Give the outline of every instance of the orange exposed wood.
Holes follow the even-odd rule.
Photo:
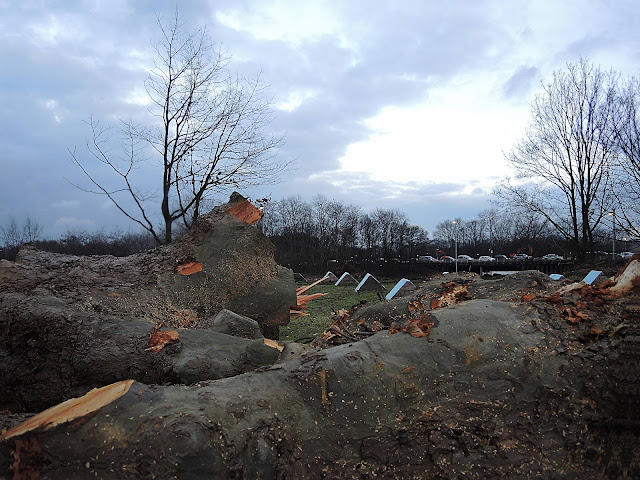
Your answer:
[[[315,293],[317,294],[305,295],[298,295],[297,298],[297,302],[298,306],[306,306],[307,303],[311,300],[322,297],[328,295],[325,293]]]
[[[226,211],[239,219],[246,222],[250,225],[257,223],[263,216],[263,212],[256,208],[249,200],[244,200]]]
[[[431,300],[431,310],[441,308],[455,304],[462,300],[466,300],[471,298],[468,289],[468,285],[464,284],[458,284],[454,282],[447,282],[442,285],[446,290],[438,297]]]
[[[173,330],[167,331],[151,331],[147,351],[158,352],[162,350],[167,344],[176,343],[179,339],[179,335],[177,331]]]
[[[300,287],[296,289],[297,295],[301,295],[305,293],[314,286],[315,286],[329,278],[329,276],[325,276],[319,280],[307,286]]]
[[[632,292],[640,293],[640,256],[634,255],[619,273],[613,277],[612,281],[613,285],[608,288],[610,293],[618,296]]]
[[[79,398],[73,398],[48,409],[7,431],[0,436],[0,442],[37,429],[43,430],[47,430],[57,425],[71,421],[75,419],[80,418],[95,412],[124,395],[129,389],[134,380],[125,380],[97,389],[93,389],[85,395]]]
[[[314,286],[324,281],[330,277],[327,275],[319,280],[307,286],[300,287],[296,289],[296,305],[290,305],[290,317],[291,319],[303,316],[308,316],[308,314],[301,311],[307,308],[307,303],[311,300],[327,295],[326,293],[319,293],[308,295],[304,295],[304,293]]]
[[[197,261],[193,261],[188,263],[177,265],[175,268],[175,272],[184,275],[190,275],[202,271],[203,267],[202,263]]]
[[[274,340],[265,338],[263,341],[265,345],[269,346],[269,347],[277,349],[281,352],[284,350],[284,346],[282,345],[278,342]]]

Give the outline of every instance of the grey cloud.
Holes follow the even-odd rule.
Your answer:
[[[534,81],[540,76],[539,71],[537,67],[533,66],[523,66],[516,70],[513,74],[503,85],[503,93],[508,98],[521,97],[525,97],[534,85]]]

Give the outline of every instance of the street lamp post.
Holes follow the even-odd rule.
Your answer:
[[[458,267],[457,240],[457,222],[456,220],[452,221],[452,222],[454,226],[454,242],[455,248],[454,252],[455,268],[456,273],[458,273]]]

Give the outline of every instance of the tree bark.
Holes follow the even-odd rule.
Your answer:
[[[32,411],[41,409],[104,384],[129,378],[148,383],[187,383],[239,374],[276,361],[272,349],[264,345],[262,334],[277,339],[279,326],[289,322],[291,305],[296,305],[296,290],[292,271],[275,264],[272,244],[258,229],[243,220],[255,218],[255,209],[241,196],[233,195],[231,201],[202,216],[192,230],[172,244],[129,257],[80,257],[47,253],[28,246],[22,248],[16,262],[0,261],[0,410]],[[251,331],[255,341],[217,333],[216,315],[227,309],[247,319],[240,321]],[[149,335],[155,327],[178,331],[178,339],[156,353],[149,350]],[[234,333],[228,321],[223,332]]]
[[[294,356],[262,371],[188,386],[151,386],[133,382],[123,395],[95,410],[57,425],[51,425],[52,412],[31,420],[31,427],[5,432],[0,438],[0,475],[17,478],[65,478],[131,476],[142,478],[365,478],[376,476],[399,478],[568,478],[603,478],[614,463],[609,450],[619,448],[621,437],[602,433],[615,411],[608,382],[623,378],[615,367],[615,336],[598,336],[591,342],[574,333],[552,305],[513,304],[488,300],[474,300],[431,312],[437,321],[429,336],[380,333],[358,342]],[[637,458],[614,465],[629,473]]]
[[[16,294],[4,297],[2,302],[3,314],[0,318],[0,351],[2,366],[0,370],[0,410],[21,411],[37,411],[106,384],[127,379],[153,384],[186,384],[238,375],[275,362],[280,351],[266,345],[261,335],[253,339],[230,335],[219,331],[231,333],[229,325],[214,322],[210,328],[180,328],[173,330],[179,337],[156,352],[150,350],[150,336],[154,325],[142,320],[72,310],[73,304],[51,296],[28,296]],[[254,322],[253,332],[259,331],[258,323],[247,318],[245,322]],[[236,328],[234,333],[242,335],[242,329]]]

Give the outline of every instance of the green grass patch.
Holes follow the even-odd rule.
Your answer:
[[[328,326],[333,312],[342,309],[349,310],[353,305],[357,304],[362,300],[366,300],[369,305],[381,302],[376,291],[368,291],[359,293],[355,292],[355,286],[336,286],[331,283],[317,285],[309,290],[306,294],[326,293],[326,296],[311,300],[305,311],[310,315],[292,319],[288,325],[280,327],[280,339],[306,342],[321,334]],[[381,281],[387,290],[381,293],[382,298],[394,287],[398,280]],[[306,284],[298,283],[297,288]]]

